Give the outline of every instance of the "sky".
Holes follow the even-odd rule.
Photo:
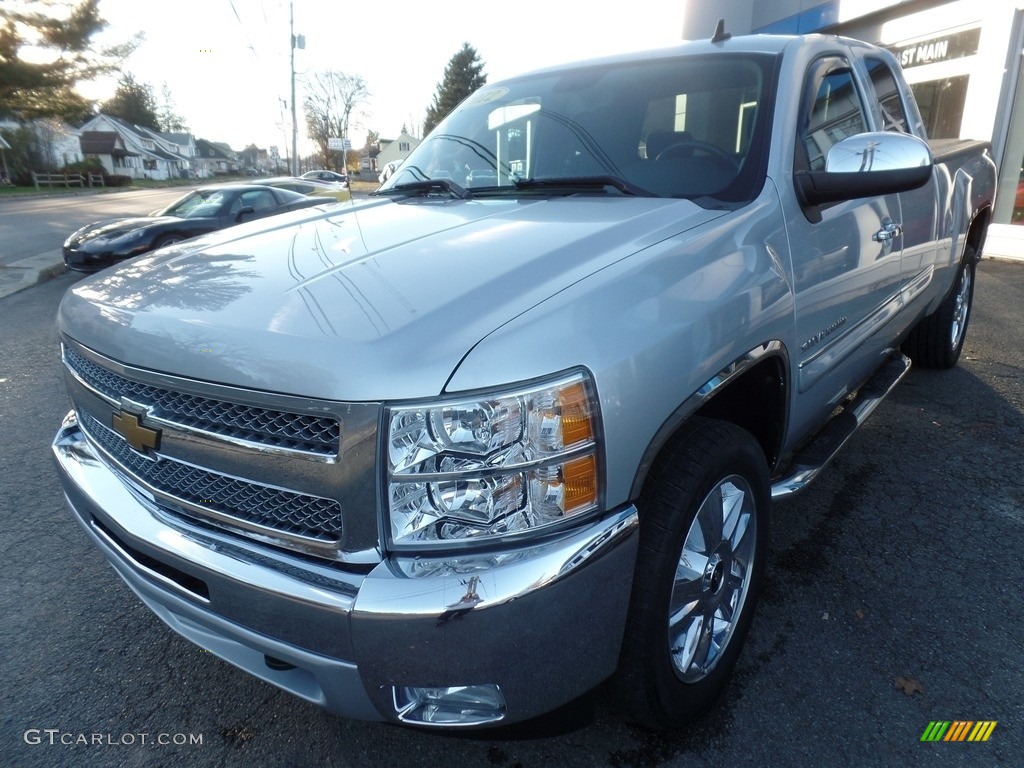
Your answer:
[[[305,36],[306,49],[295,51],[299,155],[312,153],[312,143],[305,138],[302,112],[302,75],[331,70],[363,77],[371,95],[350,128],[353,145],[362,147],[368,130],[377,131],[383,139],[395,139],[405,124],[416,137],[449,60],[466,41],[477,50],[489,82],[545,66],[611,54],[676,45],[681,41],[684,0],[648,0],[641,6],[600,4],[591,0],[518,0],[511,2],[448,0],[351,4],[338,0],[180,0],[168,3],[134,0],[100,0],[100,13],[110,25],[96,40],[105,43],[123,42],[141,31],[145,38],[123,67],[138,81],[152,86],[159,103],[163,83],[169,87],[175,107],[197,138],[226,142],[237,151],[252,143],[264,149],[276,145],[284,157],[291,147],[289,33],[289,13],[293,7],[295,33]],[[112,95],[117,80],[105,80],[79,87],[87,97],[102,100]]]

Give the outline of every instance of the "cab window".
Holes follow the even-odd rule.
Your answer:
[[[797,170],[824,170],[827,155],[832,146],[845,138],[868,130],[868,120],[851,69],[846,61],[838,58],[828,58],[817,61],[811,68],[804,90],[802,126],[797,144]]]
[[[899,91],[895,77],[889,66],[882,59],[871,57],[866,57],[865,62],[880,108],[884,131],[900,132],[905,133],[909,132],[905,109]]]

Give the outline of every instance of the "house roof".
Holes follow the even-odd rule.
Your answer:
[[[177,132],[160,132],[157,134],[166,140],[182,146],[187,146],[192,139],[191,135],[187,133]]]
[[[135,153],[130,152],[122,146],[118,146],[119,136],[115,131],[83,131],[80,138],[81,150],[84,155],[109,155],[116,157],[138,156]]]
[[[130,137],[139,150],[134,156],[144,156],[172,162],[188,161],[188,158],[163,148],[158,144],[154,144],[153,150],[141,145],[142,141],[166,142],[170,141],[158,133],[142,126],[134,125],[123,119],[109,115],[101,115],[106,119],[121,129],[120,134]]]
[[[207,158],[213,157],[218,159],[236,161],[237,159],[236,153],[226,144],[221,142],[213,142],[203,139],[196,139],[196,145],[201,155]]]

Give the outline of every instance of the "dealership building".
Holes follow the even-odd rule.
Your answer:
[[[989,138],[998,170],[997,201],[985,255],[1024,259],[1024,65],[1024,0],[738,0],[690,0],[684,8],[684,39],[710,38],[719,19],[724,18],[726,31],[735,35],[751,33],[803,34],[814,33],[837,34],[875,43],[892,51],[900,62],[911,85],[931,138]]]

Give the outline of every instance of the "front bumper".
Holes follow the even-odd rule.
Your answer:
[[[53,440],[53,450],[68,503],[80,523],[126,583],[171,628],[208,651],[270,683],[343,716],[364,720],[409,721],[403,713],[402,691],[427,687],[488,686],[500,691],[504,709],[489,719],[453,723],[467,726],[517,722],[545,714],[597,686],[615,670],[627,608],[637,544],[637,512],[631,504],[557,538],[517,550],[426,558],[390,556],[363,574],[285,554],[171,518],[141,492],[129,486],[102,461],[77,424],[72,411]]]
[[[63,258],[66,267],[72,270],[82,272],[94,272],[103,269],[129,257],[112,253],[93,253],[65,245],[62,250]]]

